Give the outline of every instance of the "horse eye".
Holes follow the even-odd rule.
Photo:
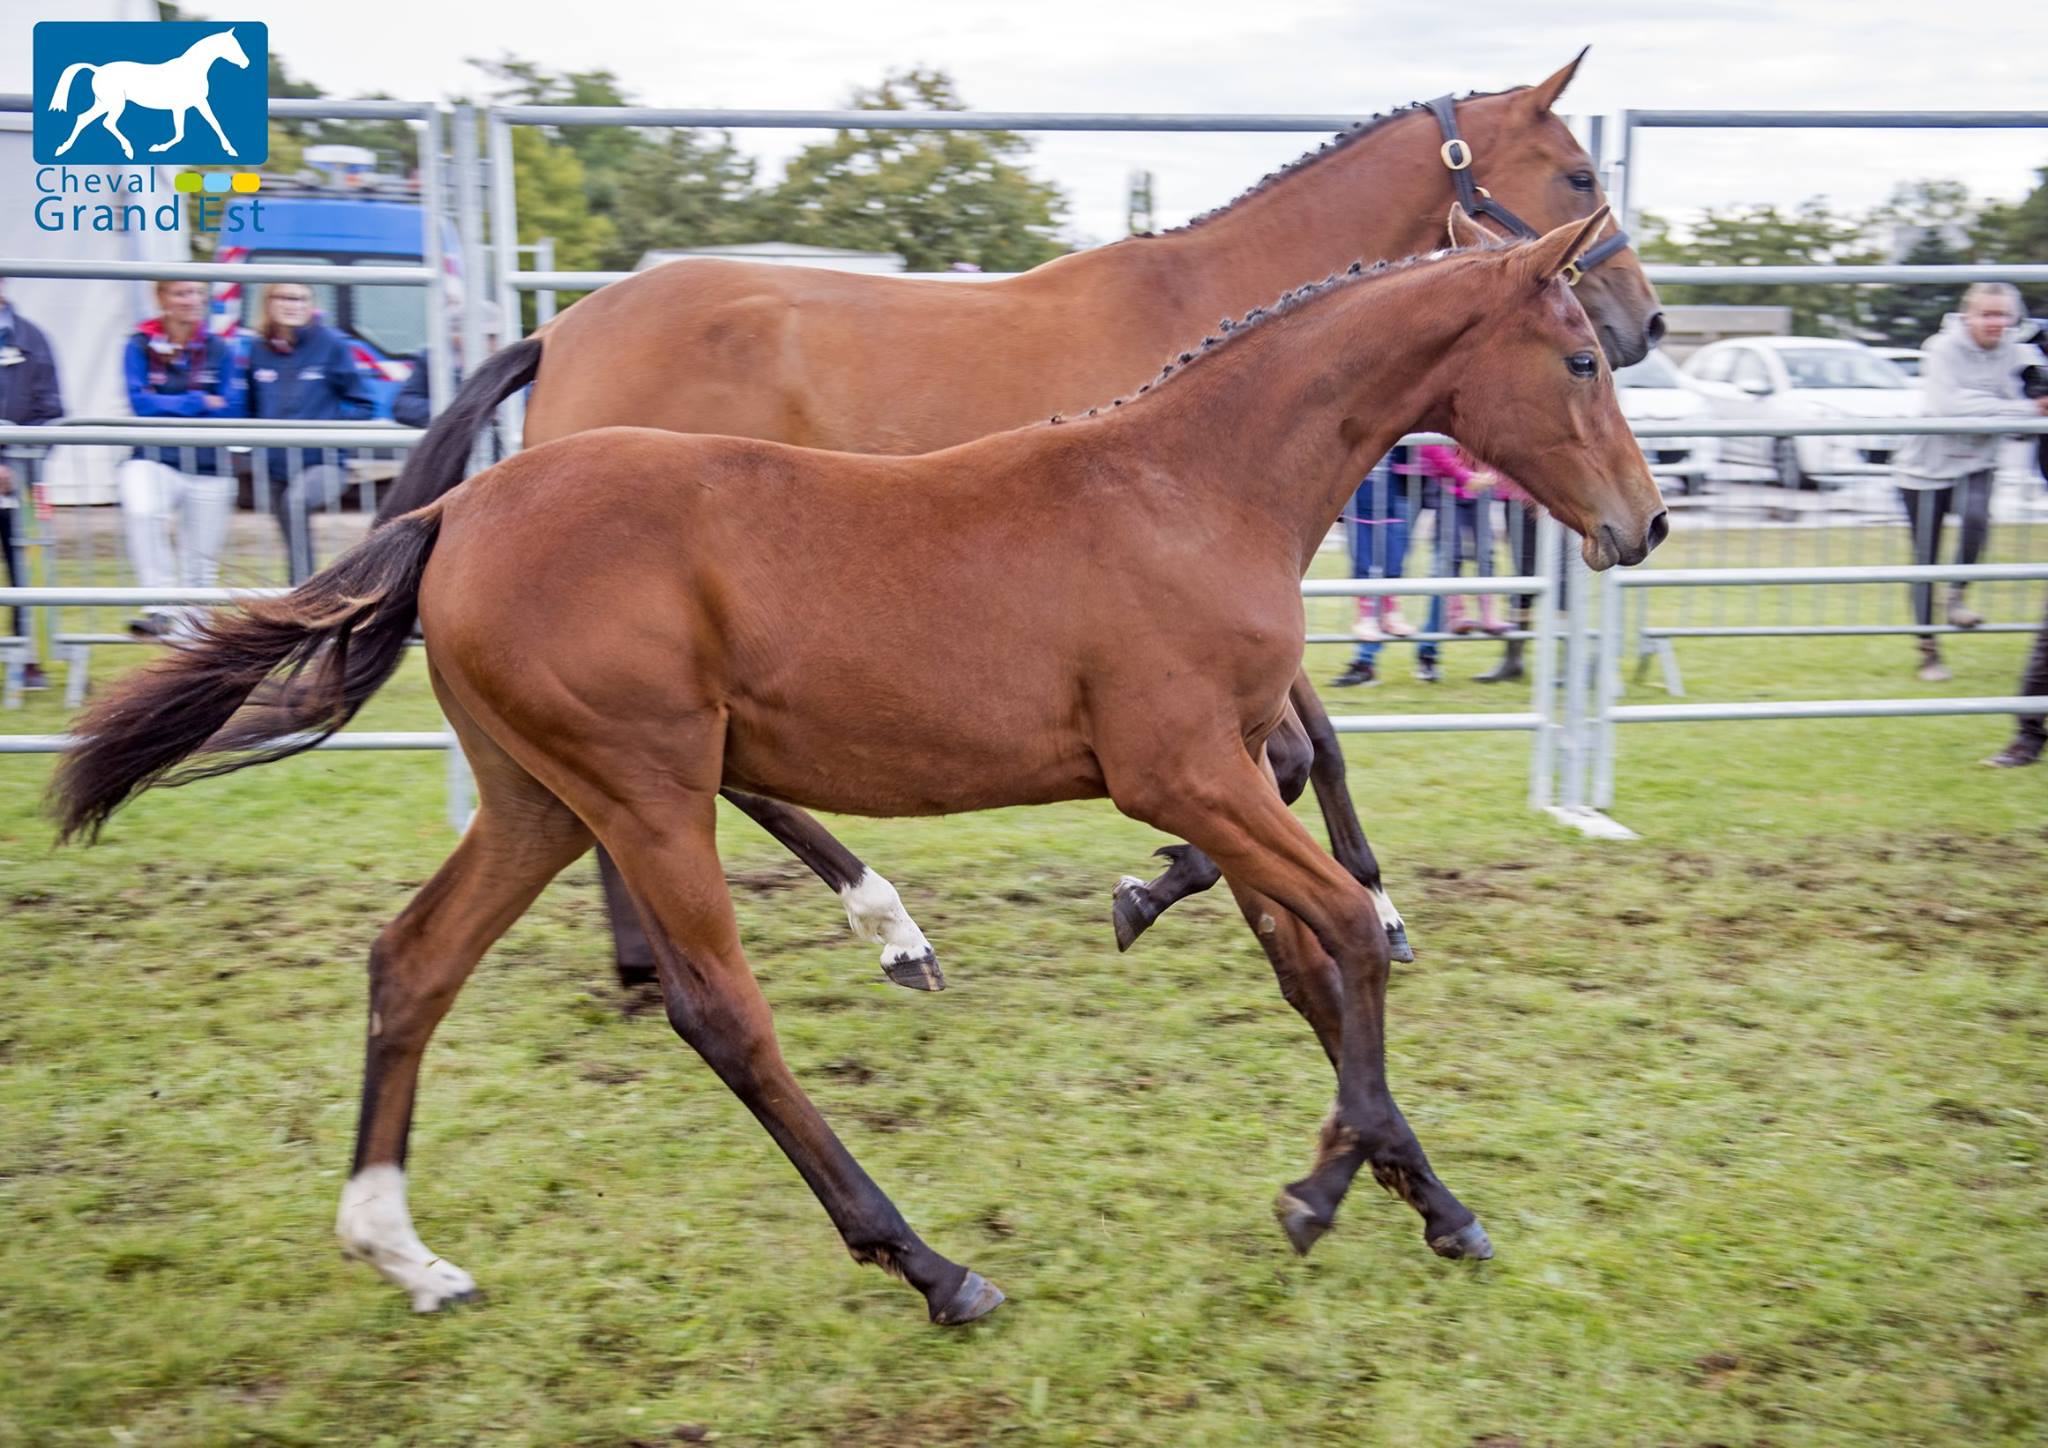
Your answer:
[[[1571,356],[1566,361],[1573,376],[1582,379],[1588,379],[1596,376],[1598,372],[1598,362],[1591,352],[1582,352]]]
[[[1595,188],[1595,178],[1591,173],[1585,172],[1572,174],[1568,179],[1575,190],[1587,193],[1591,193]]]

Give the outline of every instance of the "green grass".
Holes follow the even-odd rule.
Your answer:
[[[1524,737],[1352,738],[1352,781],[1424,959],[1398,972],[1390,1000],[1392,1079],[1439,1172],[1487,1222],[1501,1255],[1483,1266],[1431,1258],[1412,1212],[1362,1182],[1312,1259],[1294,1260],[1267,1212],[1274,1188],[1306,1167],[1330,1076],[1221,892],[1183,905],[1127,957],[1109,940],[1106,887],[1160,841],[1099,803],[926,822],[839,821],[849,842],[900,883],[955,985],[936,998],[889,988],[832,897],[735,815],[722,822],[744,933],[794,1069],[858,1156],[932,1243],[1005,1287],[1010,1304],[972,1330],[931,1329],[914,1292],[846,1259],[821,1211],[753,1120],[654,1015],[622,1017],[610,991],[593,874],[575,866],[488,958],[429,1053],[413,1152],[415,1213],[427,1243],[478,1275],[487,1304],[429,1319],[330,1245],[355,1120],[367,942],[446,852],[437,757],[315,756],[142,800],[96,850],[53,853],[35,808],[48,760],[0,760],[0,1443],[632,1444],[698,1425],[743,1444],[1978,1444],[2039,1442],[2048,1431],[2048,773],[1979,770],[2002,719],[1651,727],[1623,734],[1617,814],[1646,837],[1627,846],[1580,840],[1527,811]],[[1832,697],[1913,691],[1908,641],[1682,645],[1697,698]],[[1465,679],[1494,649],[1452,649],[1448,682],[1331,698],[1340,710],[1525,708]],[[1955,644],[1956,692],[2008,692],[2027,641],[2011,636]],[[415,660],[360,723],[424,728],[433,716]],[[54,731],[62,711],[44,694],[5,728]],[[133,664],[137,650],[102,650],[98,671]]]

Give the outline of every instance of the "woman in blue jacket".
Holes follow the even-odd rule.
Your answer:
[[[116,472],[128,555],[139,585],[152,588],[215,586],[237,488],[226,455],[216,448],[139,447]],[[164,417],[193,420],[244,415],[243,387],[233,346],[205,328],[208,288],[199,281],[164,281],[154,289],[161,316],[144,321],[127,343],[123,365],[131,409],[138,418]],[[147,638],[176,633],[186,610],[150,605],[128,627]],[[172,519],[177,523],[175,550],[171,534]]]
[[[265,288],[259,302],[258,321],[247,352],[250,414],[259,418],[298,422],[372,418],[375,403],[345,335],[315,319],[311,287],[303,283],[277,283]],[[339,500],[347,484],[346,467],[333,454],[314,449],[270,449],[267,455],[270,504],[284,534],[289,558],[289,580],[296,586],[317,569],[308,515]]]

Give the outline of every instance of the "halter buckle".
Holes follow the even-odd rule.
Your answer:
[[[1445,140],[1440,148],[1440,157],[1447,168],[1455,172],[1468,169],[1474,160],[1471,146],[1461,138],[1452,138]]]
[[[1576,287],[1584,276],[1584,271],[1576,260],[1565,265],[1560,274],[1570,287]]]

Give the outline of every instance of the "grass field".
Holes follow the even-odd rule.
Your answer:
[[[2025,1444],[2048,1437],[2048,774],[1981,770],[2002,719],[1655,727],[1623,735],[1617,814],[1645,837],[1625,846],[1568,836],[1523,807],[1528,741],[1510,736],[1350,739],[1352,783],[1424,956],[1397,972],[1390,999],[1392,1079],[1439,1172],[1488,1223],[1500,1255],[1487,1265],[1434,1260],[1410,1211],[1362,1182],[1313,1258],[1293,1259],[1267,1211],[1274,1188],[1305,1168],[1330,1075],[1221,892],[1183,905],[1127,957],[1109,939],[1107,886],[1161,841],[1097,803],[922,823],[839,821],[850,843],[893,877],[941,953],[953,990],[927,997],[888,987],[831,896],[735,815],[722,833],[746,939],[797,1075],[928,1241],[1002,1285],[1010,1304],[971,1330],[929,1328],[915,1293],[847,1259],[814,1201],[753,1120],[654,1015],[622,1016],[609,985],[593,873],[575,866],[488,958],[429,1053],[413,1150],[413,1208],[426,1242],[476,1274],[489,1301],[430,1319],[330,1245],[355,1116],[367,943],[447,850],[437,757],[315,756],[142,800],[95,850],[52,854],[36,806],[49,761],[0,757],[0,1443],[634,1444],[689,1440],[758,1444]],[[1695,698],[1836,697],[1913,691],[1907,640],[1683,645]],[[1447,683],[1331,697],[1340,711],[1523,707],[1467,680],[1492,647],[1453,649]],[[2003,636],[1955,644],[1956,693],[2008,693],[2026,640]],[[426,728],[433,717],[416,660],[359,724]],[[41,694],[6,729],[57,730],[62,710]],[[99,671],[133,664],[138,650],[101,650]]]

